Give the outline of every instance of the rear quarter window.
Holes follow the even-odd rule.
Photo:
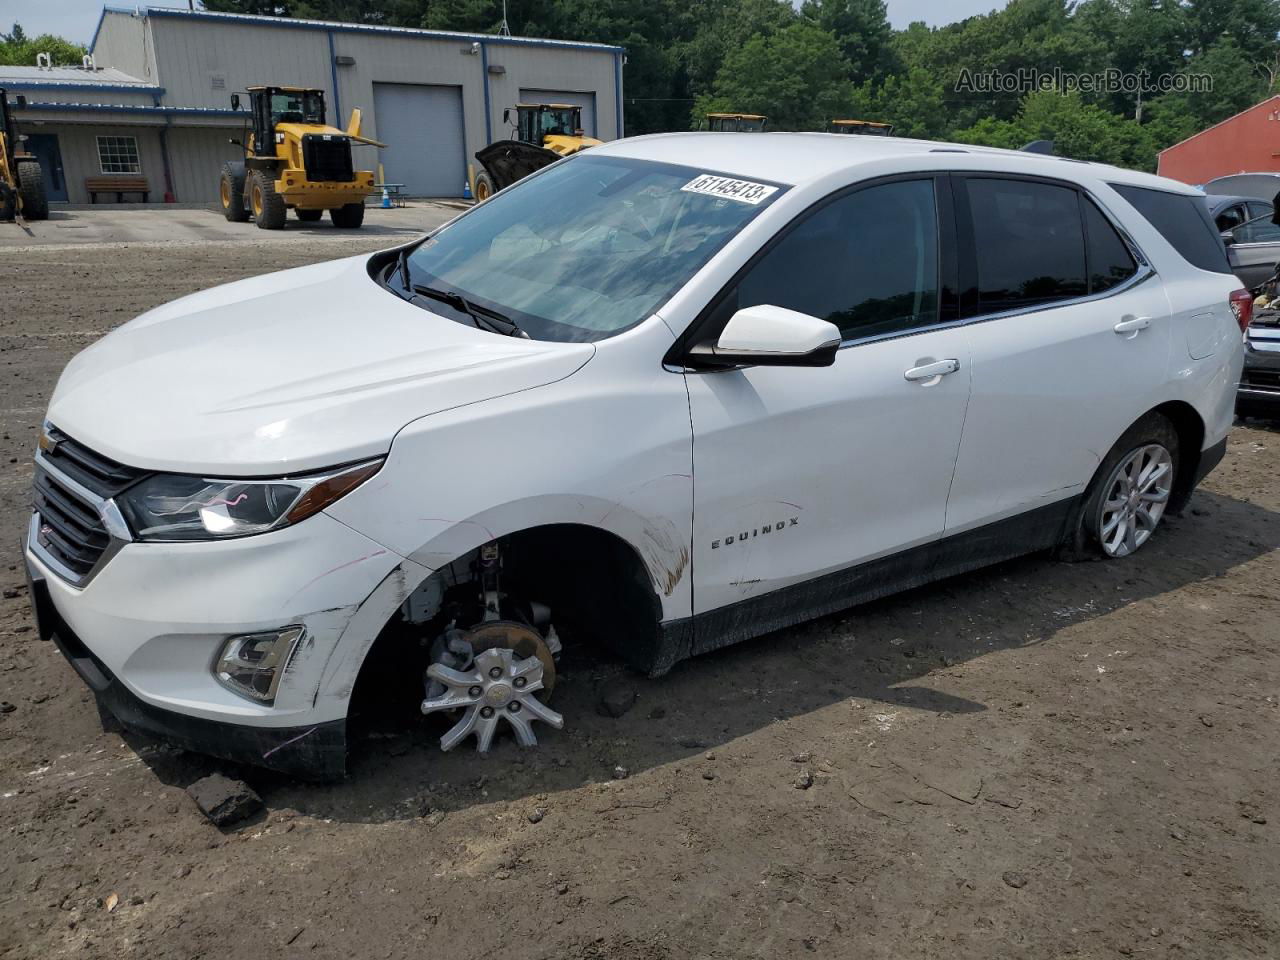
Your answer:
[[[1111,187],[1135,208],[1178,252],[1190,264],[1204,270],[1226,274],[1232,273],[1223,244],[1209,217],[1203,198],[1148,188],[1112,183]]]

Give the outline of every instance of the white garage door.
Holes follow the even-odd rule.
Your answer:
[[[387,183],[403,183],[405,195],[423,197],[460,197],[466,181],[466,165],[461,87],[452,86],[379,83],[373,83],[375,138],[387,144],[386,148],[377,150],[377,161],[382,163]]]
[[[574,92],[536,89],[520,89],[520,103],[563,103],[582,107],[582,123],[585,134],[594,137],[600,136],[596,125],[595,92]]]

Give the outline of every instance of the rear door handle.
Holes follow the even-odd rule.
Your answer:
[[[956,359],[946,359],[907,369],[904,374],[905,380],[913,382],[928,382],[926,385],[936,382],[943,376],[957,372],[960,368],[960,362]]]
[[[1113,329],[1116,334],[1121,335],[1131,335],[1127,338],[1132,340],[1140,331],[1149,327],[1151,323],[1151,318],[1147,317],[1132,317],[1116,323]]]

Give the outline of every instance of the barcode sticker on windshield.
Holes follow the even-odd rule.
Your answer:
[[[759,204],[777,191],[777,187],[764,184],[707,174],[703,174],[683,186],[681,190],[754,205]]]

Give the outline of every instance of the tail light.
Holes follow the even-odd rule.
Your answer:
[[[1232,292],[1229,297],[1229,304],[1242,333],[1246,331],[1252,319],[1253,307],[1253,298],[1249,290],[1241,288]]]

